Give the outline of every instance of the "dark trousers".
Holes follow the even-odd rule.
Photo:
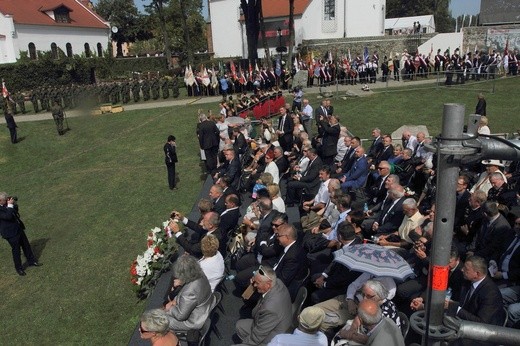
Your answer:
[[[218,147],[213,147],[215,148],[206,149],[204,150],[206,158],[206,162],[205,163],[207,172],[211,174],[214,174],[216,170],[217,166]]]
[[[11,140],[11,144],[12,142],[13,144],[17,143],[17,131],[16,127],[9,127],[10,136]]]
[[[33,253],[29,242],[25,233],[22,229],[18,235],[10,238],[6,238],[10,245],[12,249],[12,255],[14,264],[17,271],[23,269],[21,259],[21,250],[23,250],[24,254],[30,264],[37,261],[36,260]]]
[[[168,180],[169,188],[171,189],[175,188],[176,184],[175,175],[175,163],[169,163],[171,164],[166,164],[168,175]]]

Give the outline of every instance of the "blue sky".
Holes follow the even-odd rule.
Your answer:
[[[474,15],[480,13],[480,0],[451,0],[450,7],[453,16],[456,17],[465,14],[469,14]],[[133,0],[140,11],[143,11],[143,4],[149,4],[151,0]],[[203,15],[207,17],[207,10],[206,6],[207,4],[207,0],[203,0],[204,7],[203,11]],[[97,3],[97,0],[92,0],[93,3]],[[238,7],[239,1],[235,0]]]

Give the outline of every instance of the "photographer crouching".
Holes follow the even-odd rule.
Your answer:
[[[12,249],[13,260],[17,273],[21,276],[25,276],[26,274],[22,265],[21,258],[21,253],[20,249],[22,249],[26,258],[28,259],[29,266],[42,266],[37,261],[33,253],[27,237],[24,231],[25,227],[20,218],[18,211],[17,198],[9,196],[6,192],[0,192],[0,235],[9,242]]]

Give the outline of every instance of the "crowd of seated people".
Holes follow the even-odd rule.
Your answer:
[[[291,303],[302,286],[309,290],[306,305],[324,310],[324,315],[316,314],[320,326],[312,328],[314,337],[321,341],[319,329],[330,339],[348,339],[369,345],[386,333],[395,339],[395,345],[404,345],[397,311],[410,315],[414,310],[424,310],[431,245],[434,232],[436,167],[432,154],[425,149],[429,140],[424,132],[412,133],[404,130],[400,144],[377,128],[371,129],[372,141],[365,150],[359,138],[348,133],[328,101],[324,101],[316,110],[310,132],[291,129],[291,138],[286,138],[285,123],[295,124],[301,115],[287,104],[277,120],[262,123],[265,135],[250,142],[237,167],[232,162],[239,155],[234,151],[233,136],[223,148],[225,155],[209,193],[210,199],[200,205],[202,217],[197,223],[174,211],[170,227],[184,250],[204,262],[217,261],[215,251],[205,250],[204,238],[221,242],[220,251],[223,258],[230,257],[228,239],[241,235],[243,250],[231,263],[238,294],[250,286],[257,292],[250,297],[251,317],[237,322],[235,343],[245,345],[262,345],[288,338],[275,336],[306,327],[293,325],[284,320],[291,319]],[[452,294],[445,307],[445,313],[467,320],[502,325],[506,321],[502,300],[508,313],[507,326],[518,326],[520,319],[520,210],[517,206],[518,186],[513,178],[520,174],[516,161],[507,166],[500,160],[485,160],[476,165],[461,166],[457,182],[453,244],[450,255],[448,284]],[[402,282],[349,269],[334,259],[334,251],[362,244],[368,241],[394,251],[410,264],[416,275]],[[289,222],[291,212],[300,215],[298,222]],[[245,213],[240,216],[237,211],[242,202]],[[238,179],[228,176],[237,171],[241,173]],[[209,295],[215,286],[207,284]]]

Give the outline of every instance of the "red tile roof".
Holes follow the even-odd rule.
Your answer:
[[[262,6],[263,14],[264,18],[283,17],[289,16],[289,1],[273,0],[262,0]],[[297,16],[302,15],[312,0],[294,0],[294,15]]]
[[[0,0],[0,12],[5,15],[12,15],[15,24],[43,25],[54,26],[77,27],[100,28],[106,29],[107,25],[103,23],[105,21],[100,16],[89,10],[78,1],[74,0]],[[61,6],[64,6],[71,10],[69,14],[70,18],[70,23],[61,23],[55,21],[44,12],[51,11]]]

